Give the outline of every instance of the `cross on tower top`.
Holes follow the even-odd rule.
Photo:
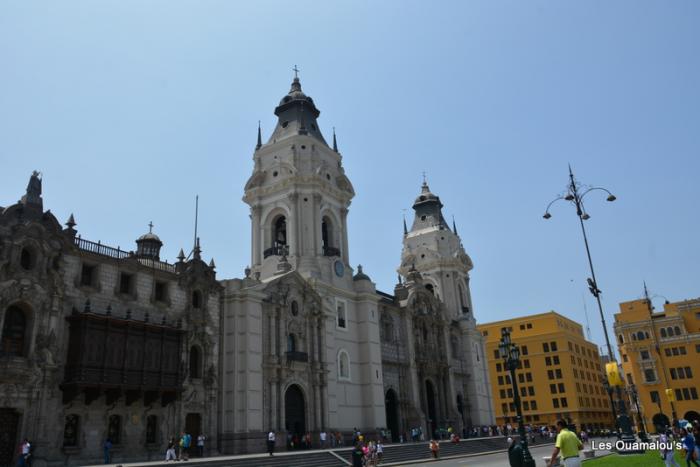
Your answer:
[[[299,78],[298,77],[298,73],[300,70],[298,69],[296,63],[293,68],[293,70],[295,74],[295,79]]]
[[[148,225],[149,227],[149,233],[152,233],[152,229],[154,225],[151,220]]]
[[[422,173],[423,180],[423,184],[425,185],[427,184],[427,180],[426,173],[424,170]]]

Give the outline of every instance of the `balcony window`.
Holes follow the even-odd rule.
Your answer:
[[[644,372],[645,381],[648,383],[651,383],[656,381],[656,377],[655,372],[653,369],[645,369]]]

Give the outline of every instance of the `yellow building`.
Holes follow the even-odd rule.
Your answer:
[[[487,356],[496,415],[498,424],[515,423],[516,414],[510,377],[498,353],[498,348],[502,328],[508,328],[511,332],[512,342],[520,347],[521,367],[515,371],[522,403],[524,422],[536,425],[554,425],[558,419],[563,418],[579,427],[594,428],[609,428],[613,426],[609,397],[602,384],[604,372],[596,345],[584,339],[582,325],[555,312],[550,312],[479,325],[478,329],[485,338]]]
[[[653,431],[655,427],[667,425],[675,412],[676,416],[687,420],[700,419],[700,401],[697,396],[700,389],[700,299],[665,304],[663,312],[653,312],[647,299],[640,299],[619,304],[620,313],[616,314],[614,327],[622,362],[623,371],[627,384],[634,383],[639,394],[640,409],[648,430]],[[669,399],[666,389],[671,389]]]

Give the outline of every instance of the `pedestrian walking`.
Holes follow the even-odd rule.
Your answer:
[[[675,460],[674,455],[674,450],[671,443],[673,443],[672,431],[668,430],[666,433],[662,433],[659,438],[659,441],[663,446],[660,453],[666,467],[681,467]]]
[[[508,456],[510,467],[523,467],[524,465],[523,453],[522,446],[520,442],[514,442],[513,438],[509,437],[507,440],[508,444]]]
[[[327,434],[325,430],[322,430],[319,435],[320,439],[321,449],[325,449],[326,448]]]
[[[181,454],[180,459],[185,461],[189,461],[189,453],[191,445],[191,435],[186,432],[182,432],[182,436],[180,440]]]
[[[429,448],[434,459],[438,459],[439,457],[439,444],[435,439],[431,439],[429,444]]]
[[[273,455],[276,439],[275,431],[271,430],[268,433],[267,442],[267,446],[269,455],[273,457]]]
[[[197,438],[197,446],[198,456],[200,457],[204,457],[204,447],[206,438],[204,434],[199,434]]]
[[[363,467],[363,462],[364,452],[360,443],[356,443],[351,453],[352,467]]]
[[[18,467],[25,467],[30,464],[31,448],[31,444],[26,437],[20,445],[19,448],[18,464],[17,462]]]
[[[685,459],[687,467],[691,467],[691,463],[695,466],[700,467],[700,465],[695,458],[695,449],[696,441],[691,432],[686,428],[681,428],[680,432],[682,437],[682,445],[686,452],[685,455]]]
[[[174,437],[171,437],[168,442],[166,450],[166,454],[165,459],[166,462],[170,460],[176,461],[177,460],[176,449],[176,443]]]
[[[555,447],[549,465],[553,466],[560,452],[564,463],[564,467],[581,467],[581,461],[579,455],[579,451],[584,446],[574,432],[568,431],[567,424],[563,419],[556,422],[559,433],[556,438]]]
[[[104,464],[109,464],[111,459],[111,450],[113,445],[111,440],[108,436],[104,441],[103,446]]]

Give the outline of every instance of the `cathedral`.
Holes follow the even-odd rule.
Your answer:
[[[217,279],[214,261],[205,262],[198,238],[188,256],[182,250],[173,264],[159,258],[162,241],[151,229],[136,240],[136,250],[125,251],[80,237],[72,214],[63,226],[43,204],[40,174],[34,172],[22,200],[0,209],[0,466],[11,462],[20,438],[29,437],[35,445],[35,462],[42,465],[80,464],[100,459],[102,443],[109,437],[113,444],[113,461],[160,459],[166,439],[185,430],[195,437],[204,432],[209,453],[261,452],[269,430],[275,431],[281,448],[288,436],[337,430],[349,437],[354,427],[367,434],[385,430],[393,439],[417,426],[427,433],[450,426],[456,430],[495,421],[483,339],[477,330],[469,284],[472,265],[455,227],[444,222],[441,199],[424,182],[413,203],[414,218],[410,228],[404,223],[402,255],[398,261],[398,281],[392,293],[379,291],[361,266],[351,267],[346,221],[355,190],[344,170],[334,134],[330,145],[318,127],[319,110],[296,76],[274,112],[279,121],[265,144],[259,129],[252,173],[245,186],[243,200],[251,209],[251,258],[243,278]]]

